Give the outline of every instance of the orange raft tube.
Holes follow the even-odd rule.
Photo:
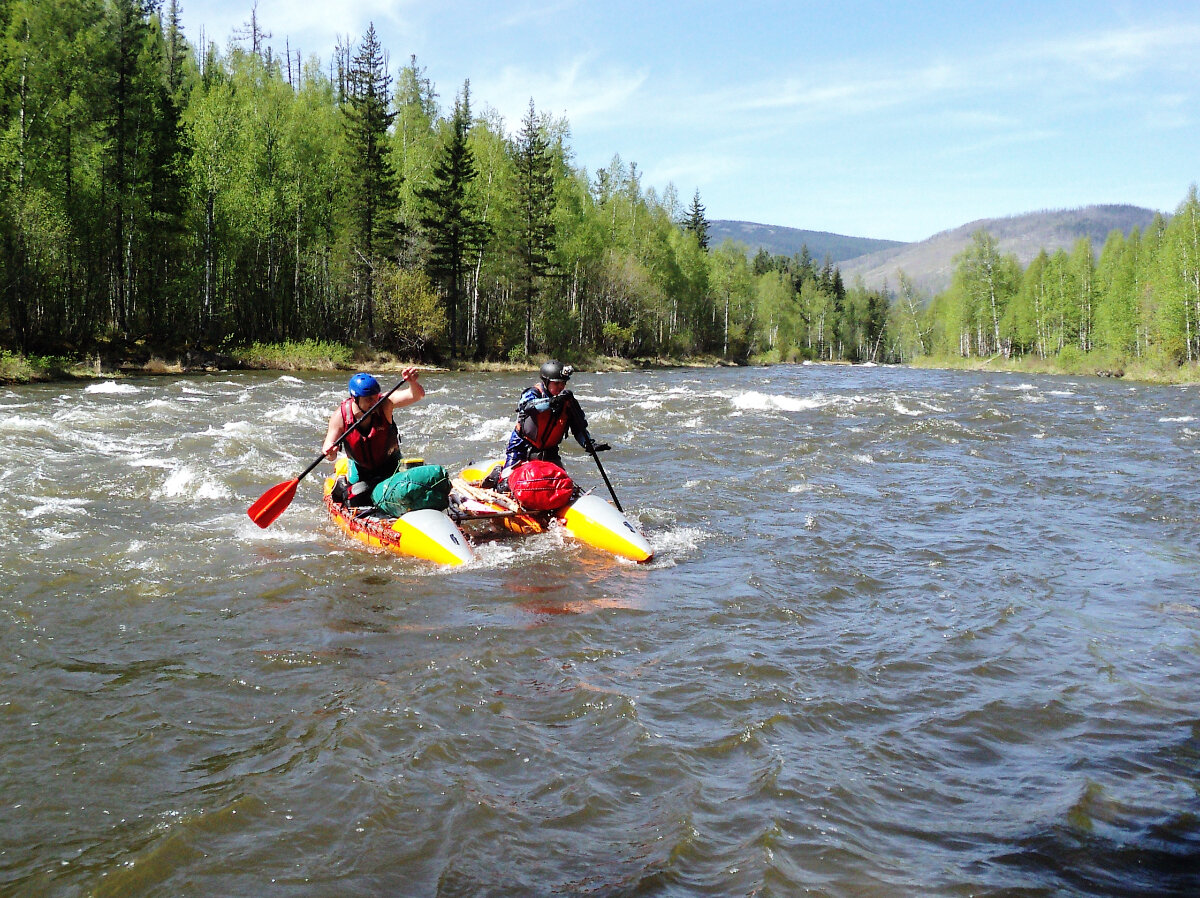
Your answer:
[[[373,547],[382,548],[399,555],[419,558],[450,566],[460,565],[475,559],[475,553],[467,538],[448,515],[444,512],[431,509],[412,511],[398,517],[388,515],[374,507],[352,508],[335,500],[332,495],[336,478],[326,478],[323,502],[334,521],[348,536]]]

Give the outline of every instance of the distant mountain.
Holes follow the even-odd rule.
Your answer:
[[[973,234],[980,229],[986,230],[996,239],[1001,252],[1014,254],[1026,266],[1043,248],[1050,254],[1061,248],[1069,252],[1080,237],[1091,237],[1095,253],[1099,252],[1111,231],[1118,230],[1128,235],[1135,227],[1145,230],[1157,213],[1150,209],[1127,205],[1096,205],[1078,209],[1042,211],[1003,218],[979,220],[938,234],[923,241],[885,249],[844,261],[839,267],[844,281],[849,287],[860,274],[867,287],[878,289],[886,282],[893,291],[899,286],[899,271],[904,271],[921,291],[932,294],[945,290],[950,284],[954,268],[954,258],[970,244]]]
[[[801,251],[802,246],[807,245],[811,257],[820,266],[827,254],[834,263],[872,253],[907,246],[899,241],[854,237],[825,232],[813,231],[739,221],[717,220],[709,222],[709,246],[715,248],[728,239],[745,244],[749,248],[751,257],[761,248],[773,255],[791,256]]]

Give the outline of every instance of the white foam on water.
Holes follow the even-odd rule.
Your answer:
[[[123,438],[117,438],[104,433],[95,434],[76,432],[68,435],[85,448],[106,455],[128,455],[136,457],[144,457],[149,447],[139,446],[136,440],[145,438],[137,433]],[[161,449],[161,443],[155,446]]]
[[[123,383],[119,384],[114,381],[107,381],[96,384],[91,384],[84,388],[83,392],[89,394],[135,394],[142,391],[135,385]]]
[[[731,400],[735,408],[747,411],[804,411],[822,408],[834,403],[835,399],[820,397],[799,398],[782,395],[766,394],[755,391],[746,391],[734,395]]]
[[[695,429],[701,426],[703,422],[701,418],[696,417],[687,420],[680,423],[678,426],[691,429]]]
[[[814,485],[807,483],[798,483],[788,488],[788,492],[794,494],[805,493],[813,491],[815,489]]]
[[[678,527],[663,531],[646,533],[648,540],[655,555],[654,562],[660,561],[660,556],[672,557],[696,550],[702,543],[711,538],[712,534],[696,527]]]
[[[815,515],[809,514],[806,516],[804,525],[806,530],[815,530],[817,526]]]
[[[1193,416],[1181,416],[1179,417],[1165,417],[1157,419],[1159,423],[1192,423],[1197,419]]]
[[[189,401],[185,398],[181,397],[174,399],[153,399],[144,403],[143,408],[148,409],[175,409],[178,402]]]
[[[260,428],[252,422],[246,421],[233,421],[222,424],[220,428],[210,427],[201,434],[201,436],[225,436],[250,437],[260,432]]]
[[[13,432],[33,432],[50,428],[50,421],[46,419],[18,415],[0,419],[0,431]]]
[[[920,416],[922,412],[910,409],[903,405],[898,398],[893,398],[893,409],[899,414],[909,416]]]
[[[151,457],[144,457],[142,458],[134,458],[129,463],[131,467],[165,469],[174,469],[177,463],[171,460]]]
[[[199,475],[187,465],[176,470],[166,478],[161,489],[161,495],[168,497],[180,497],[187,496],[197,499],[228,499],[231,495],[229,489],[206,475]]]
[[[944,413],[946,409],[929,402],[922,400],[918,400],[918,404],[922,405],[927,410],[939,413]]]
[[[265,417],[272,422],[292,423],[319,424],[328,420],[327,413],[306,402],[294,402],[268,412]]]
[[[856,461],[862,464],[873,465],[875,462],[872,456],[868,454],[856,454],[851,457]]]
[[[1025,383],[1017,385],[1000,385],[998,389],[1006,391],[1024,391],[1024,392],[1037,390],[1033,384]]]
[[[501,442],[513,428],[513,420],[508,418],[497,418],[482,422],[475,430],[462,438],[471,442]]]
[[[1100,404],[1093,405],[1096,412],[1102,412],[1107,410],[1107,406]]]
[[[33,497],[38,504],[33,507],[21,511],[22,516],[30,520],[49,515],[61,516],[66,515],[78,515],[84,512],[90,501],[85,499],[73,498]]]
[[[54,543],[68,541],[74,538],[76,534],[52,528],[35,528],[32,532],[36,537],[38,542],[45,543],[51,542]]]
[[[1047,395],[1059,397],[1068,397],[1076,395],[1075,391],[1057,390],[1052,390],[1047,392]]]
[[[467,565],[472,568],[492,569],[508,567],[514,564],[522,554],[520,547],[523,541],[518,538],[512,539],[495,539],[474,545],[475,560]]]

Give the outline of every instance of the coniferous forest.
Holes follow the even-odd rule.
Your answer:
[[[182,34],[175,0],[0,0],[0,288],[0,349],[71,356],[138,342],[176,352],[314,340],[335,342],[428,359],[515,359],[537,354],[683,357],[704,354],[731,359],[905,361],[921,356],[1066,358],[1094,353],[1186,364],[1200,359],[1200,208],[1194,187],[1174,215],[1141,234],[1114,234],[1099,252],[1086,242],[1022,266],[982,231],[960,258],[952,288],[937,297],[919,296],[906,279],[881,291],[846,283],[830,260],[747,254],[741,245],[710,246],[700,192],[681,202],[674,186],[646,186],[637,165],[618,156],[592,173],[573,160],[569,122],[538,111],[534,97],[519,122],[506,122],[463,82],[443,97],[414,56],[396,67],[372,28],[324,60],[270,47],[254,16],[225,50]]]

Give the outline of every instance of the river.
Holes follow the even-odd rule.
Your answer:
[[[626,510],[643,525],[657,556],[646,566],[622,562],[547,534],[486,544],[472,566],[447,571],[352,544],[329,522],[319,501],[322,466],[270,529],[255,528],[245,508],[269,486],[293,477],[315,457],[345,377],[242,373],[0,388],[0,672],[0,894],[72,896],[743,896],[1192,895],[1200,893],[1200,390],[1091,379],[861,367],[786,366],[576,375],[572,382],[597,439],[613,442],[604,465]],[[398,413],[405,452],[454,469],[500,453],[525,376],[429,372],[426,400]],[[606,492],[591,460],[568,441],[565,462],[582,485]]]

